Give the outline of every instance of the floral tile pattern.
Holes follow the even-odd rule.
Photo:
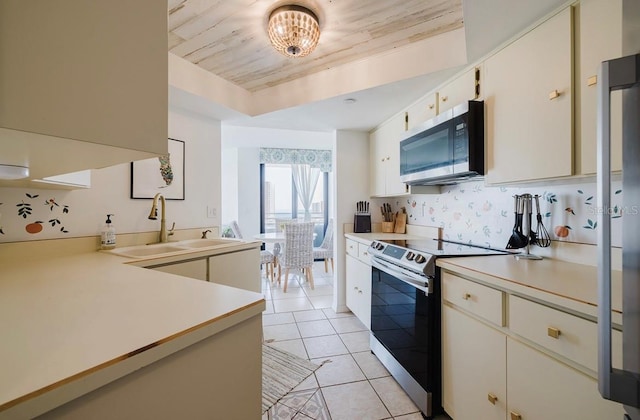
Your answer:
[[[499,248],[505,248],[514,224],[514,211],[513,196],[527,193],[539,196],[542,221],[552,240],[592,244],[596,244],[598,209],[595,183],[586,183],[561,185],[509,187],[486,187],[483,181],[475,181],[449,186],[443,186],[440,194],[432,195],[423,194],[393,199],[391,203],[395,211],[406,208],[409,224],[442,227],[445,239]],[[637,208],[624,209],[622,202],[622,190],[620,180],[612,184],[612,242],[614,246],[621,246],[621,219],[625,213],[638,212]],[[536,229],[535,203],[532,218],[532,227]]]
[[[5,202],[0,202],[0,241],[17,237],[31,237],[36,236],[38,240],[43,237],[68,237],[69,231],[65,222],[70,218],[70,206],[62,203],[48,192],[48,198],[44,198],[33,192],[18,193],[13,202],[6,200],[14,197],[4,197]],[[15,209],[15,213],[8,210]]]

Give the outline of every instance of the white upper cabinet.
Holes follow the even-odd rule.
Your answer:
[[[436,116],[438,112],[438,93],[436,92],[426,96],[408,108],[408,114],[407,129],[410,130],[419,125]]]
[[[578,58],[579,67],[576,73],[576,94],[580,97],[575,99],[579,110],[575,113],[577,133],[576,174],[592,174],[596,172],[596,127],[598,72],[601,61],[622,57],[622,0],[581,0],[579,7],[579,19],[577,27],[577,37],[579,41]],[[621,91],[612,92],[611,105],[611,118],[612,170],[621,170],[622,151],[622,97]]]
[[[31,178],[40,178],[146,158],[167,152],[168,82],[167,38],[167,4],[153,0],[90,2],[83,0],[53,0],[41,2],[0,1],[0,83],[2,90],[0,97],[0,163],[30,166]]]
[[[462,74],[450,81],[435,92],[430,93],[408,108],[407,112],[408,114],[407,129],[410,130],[419,125],[445,111],[469,100],[481,99],[480,83],[481,71],[481,66],[479,65],[466,71]]]
[[[394,196],[408,194],[410,190],[408,186],[400,181],[400,159],[399,143],[402,136],[406,130],[405,114],[400,114],[387,121],[370,134],[370,146],[371,196]]]
[[[482,85],[486,108],[487,158],[487,172],[485,179],[488,184],[495,184],[569,176],[573,174],[572,61],[573,9],[566,8],[525,35],[487,59],[483,65],[484,75]]]
[[[470,69],[442,87],[438,92],[438,114],[467,101],[480,98],[480,77],[481,71],[480,67],[475,67]]]

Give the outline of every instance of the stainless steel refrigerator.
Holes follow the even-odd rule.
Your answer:
[[[640,420],[640,53],[640,0],[623,0],[623,57],[602,62],[598,82],[600,86],[598,96],[598,162],[597,189],[599,202],[598,209],[598,290],[599,294],[598,307],[598,362],[599,390],[603,397],[623,404],[626,411],[625,419]],[[621,369],[612,368],[611,333],[611,213],[611,158],[610,135],[611,117],[610,112],[611,92],[622,90],[623,111],[622,118],[622,180],[623,208],[622,227],[623,335],[623,364]]]

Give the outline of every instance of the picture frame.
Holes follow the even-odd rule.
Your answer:
[[[157,193],[161,193],[167,200],[185,200],[185,141],[169,138],[168,141],[168,155],[131,162],[131,199],[152,199]]]

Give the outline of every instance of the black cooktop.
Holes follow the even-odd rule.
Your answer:
[[[419,240],[378,240],[380,242],[415,251],[426,253],[439,257],[474,256],[493,255],[508,254],[508,251],[466,244],[443,240],[431,239],[421,239]]]

